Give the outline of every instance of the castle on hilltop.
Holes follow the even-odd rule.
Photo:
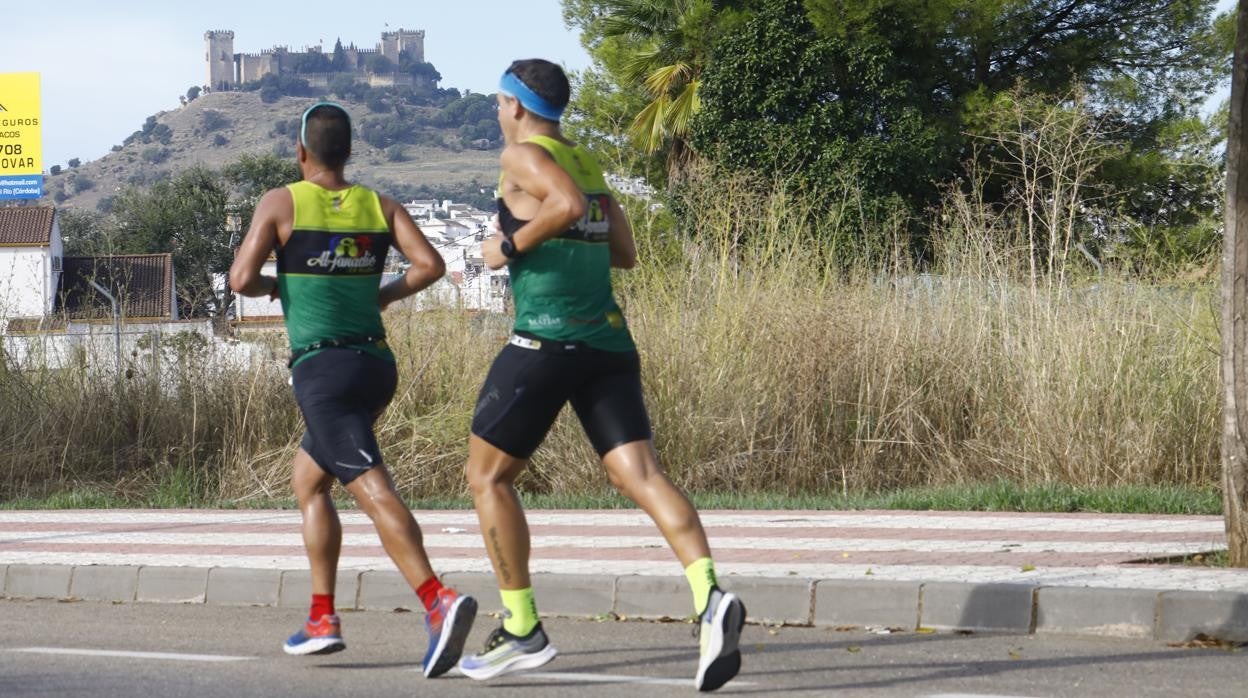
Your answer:
[[[309,46],[297,52],[281,45],[256,53],[235,53],[233,49],[234,32],[229,30],[206,31],[205,35],[208,76],[207,87],[212,90],[231,90],[246,83],[258,81],[267,75],[291,75],[308,80],[309,84],[324,86],[333,75],[346,74],[373,85],[416,84],[422,81],[433,82],[430,78],[401,69],[405,66],[424,64],[424,30],[410,31],[401,29],[383,32],[379,43],[372,49],[338,45],[328,54],[322,46]]]

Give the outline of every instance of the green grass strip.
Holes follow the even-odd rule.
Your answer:
[[[1086,488],[1055,484],[1026,487],[1006,482],[989,483],[917,488],[871,494],[856,494],[706,493],[694,493],[689,496],[699,509],[753,510],[879,510],[1102,513],[1222,515],[1221,493],[1215,488],[1172,486],[1130,486]],[[197,494],[199,484],[191,478],[176,477],[144,495],[120,495],[88,486],[72,487],[38,496],[19,497],[0,502],[0,510],[157,508],[294,509],[297,503],[291,498],[256,499],[244,501],[220,501]],[[598,493],[561,495],[523,494],[525,506],[530,509],[635,509],[634,504],[611,490]],[[408,500],[413,509],[442,510],[472,509],[470,497],[460,496]],[[355,508],[349,496],[340,491],[337,500],[340,508]]]

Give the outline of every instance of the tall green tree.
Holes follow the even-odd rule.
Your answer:
[[[1010,89],[1020,82],[1040,92],[1061,93],[1078,84],[1097,86],[1118,103],[1132,102],[1136,107],[1162,111],[1195,95],[1206,95],[1226,73],[1221,67],[1228,49],[1212,25],[1213,0],[804,0],[807,15],[821,35],[850,39],[870,37],[886,41],[916,80],[956,98],[983,88],[993,92]]]
[[[597,75],[580,75],[581,88],[594,88],[591,93],[577,98],[583,102],[594,99],[598,106],[622,110],[629,122],[627,134],[632,145],[646,154],[662,153],[672,174],[680,172],[690,156],[687,146],[690,126],[701,105],[699,94],[702,74],[708,64],[715,36],[739,20],[738,3],[725,0],[565,0],[565,21],[581,29],[583,42],[595,60]],[[613,96],[608,82],[614,82],[623,94],[604,102],[604,97]],[[589,110],[575,106],[574,110],[585,113]]]
[[[93,211],[75,208],[66,208],[58,211],[59,226],[66,256],[97,256],[116,253],[116,241],[112,239],[112,229],[106,216]]]
[[[720,40],[703,84],[704,107],[694,127],[693,146],[727,168],[789,179],[813,191],[848,179],[882,196],[897,194],[921,201],[935,193],[935,182],[951,173],[954,166],[950,98],[927,93],[920,77],[908,73],[890,42],[870,31],[852,38],[833,32],[823,35],[807,15],[801,0],[766,0],[741,28]]]
[[[1211,21],[1213,0],[761,0],[742,27],[718,35],[700,89],[703,109],[694,122],[694,149],[730,167],[775,176],[793,176],[816,188],[846,172],[879,196],[900,195],[917,210],[932,202],[940,184],[954,180],[975,150],[976,140],[966,134],[983,130],[985,109],[999,95],[1019,88],[1059,103],[1081,88],[1122,151],[1098,175],[1097,185],[1124,192],[1143,187],[1147,195],[1120,196],[1118,204],[1128,216],[1147,225],[1167,211],[1165,225],[1184,225],[1211,201],[1215,140],[1198,117],[1198,104],[1226,74],[1228,50],[1224,20]],[[1184,207],[1185,216],[1169,215]]]
[[[330,72],[345,72],[348,68],[345,51],[340,38],[336,38],[330,61],[329,68]]]
[[[228,192],[217,172],[198,166],[182,172],[169,180],[158,183],[145,190],[130,187],[117,197],[113,211],[116,239],[122,253],[172,252],[180,315],[184,317],[222,316],[226,307],[215,296],[214,275],[226,272],[232,260],[232,249],[227,228]]]

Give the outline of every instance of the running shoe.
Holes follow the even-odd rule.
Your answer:
[[[426,628],[429,634],[429,646],[422,663],[424,676],[430,678],[440,676],[456,665],[463,651],[464,645],[477,613],[478,604],[473,597],[459,594],[451,588],[445,587],[438,592],[437,601],[425,618]]]
[[[700,657],[695,682],[697,689],[704,692],[714,691],[737,675],[741,664],[739,641],[747,610],[738,597],[731,593],[724,592],[715,587],[711,592],[707,607],[701,617],[698,633],[700,640]]]
[[[550,643],[540,623],[529,633],[521,638],[508,632],[502,627],[495,629],[488,638],[483,653],[464,657],[459,663],[459,669],[465,675],[476,680],[483,680],[506,674],[539,667],[551,661],[558,652]]]
[[[329,654],[345,649],[345,643],[342,637],[340,626],[340,621],[337,615],[325,615],[316,620],[308,619],[303,628],[289,637],[285,642],[283,648],[286,653],[292,655]]]

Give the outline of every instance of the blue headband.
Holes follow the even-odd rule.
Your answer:
[[[513,73],[509,71],[504,73],[500,81],[499,90],[503,95],[517,99],[526,110],[542,118],[556,122],[560,121],[564,108],[556,108],[530,88]]]
[[[351,125],[350,117],[345,108],[338,103],[321,101],[314,104],[306,109],[301,118],[300,143],[307,147],[306,132],[308,118],[312,111],[320,107],[331,107],[340,110],[347,119],[348,128],[350,131]]]

